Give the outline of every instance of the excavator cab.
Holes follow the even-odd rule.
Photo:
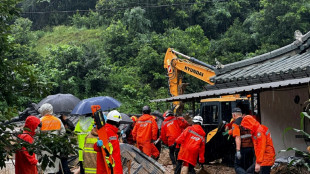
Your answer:
[[[238,95],[230,95],[228,96],[224,96],[220,98],[214,98],[201,100],[200,113],[204,121],[202,126],[207,134],[206,146],[205,151],[205,158],[207,163],[221,158],[223,159],[222,163],[223,162],[229,165],[233,165],[235,151],[234,142],[234,138],[230,136],[223,136],[222,134],[225,130],[225,124],[230,122],[232,115],[232,109],[239,106],[243,110],[244,114],[248,114],[250,105],[248,98],[242,98]]]

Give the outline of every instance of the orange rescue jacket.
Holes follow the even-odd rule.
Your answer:
[[[138,120],[134,127],[133,131],[132,132],[133,137],[136,142],[141,144],[150,142],[153,140],[157,140],[157,136],[158,128],[157,124],[155,120],[151,115],[147,114],[143,114]]]
[[[117,132],[118,132],[118,128],[108,123],[103,127],[105,127],[108,137],[109,141],[112,145],[113,147],[112,156],[114,160],[115,164],[115,165],[113,168],[113,173],[116,174],[123,174],[122,164],[121,160],[120,149]],[[102,171],[105,171],[103,165],[104,167],[104,161],[102,161],[107,159],[103,159],[103,154],[102,156],[101,148],[97,147],[97,141],[94,145],[94,150],[97,151],[97,174],[101,174],[105,172]]]
[[[206,135],[204,131],[200,125],[195,124],[195,125],[186,128],[182,133],[176,140],[176,143],[181,144],[180,150],[178,156],[178,160],[181,160],[189,163],[194,166],[196,165],[198,157],[199,155],[199,162],[204,164],[205,160],[204,156],[205,150],[205,137]]]
[[[242,126],[250,130],[251,130],[252,138],[254,146],[256,158],[256,163],[260,164],[262,166],[271,166],[274,164],[275,160],[275,152],[274,148],[269,129],[265,126],[260,124],[255,118],[249,115],[248,115],[243,118],[241,125]]]
[[[169,116],[164,120],[164,121],[162,124],[160,137],[164,144],[171,146],[175,143],[175,141],[187,126],[189,126],[189,125],[185,119],[181,117]]]

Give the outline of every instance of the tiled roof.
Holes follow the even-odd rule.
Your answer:
[[[251,58],[225,65],[224,68],[218,69],[216,71],[216,76],[210,79],[216,84],[204,87],[208,90],[201,92],[181,95],[168,98],[151,100],[151,102],[174,101],[185,100],[197,100],[208,97],[214,97],[227,94],[232,94],[255,90],[261,89],[285,87],[286,86],[302,85],[310,82],[310,32],[288,45],[270,52]]]
[[[291,44],[268,53],[258,56],[240,61],[225,65],[224,69],[219,69],[217,75],[210,80],[216,83],[214,86],[207,86],[207,90],[214,89],[220,89],[241,86],[272,82],[306,77],[310,77],[310,51],[308,51],[310,44],[310,31],[299,40],[297,40]]]
[[[201,99],[209,97],[214,97],[222,95],[236,94],[237,93],[248,92],[254,90],[267,89],[284,87],[285,86],[289,86],[302,85],[306,84],[310,81],[310,77],[305,77],[307,78],[295,79],[287,80],[274,82],[258,84],[246,86],[239,87],[235,87],[222,89],[205,91],[196,93],[186,94],[181,95],[163,99],[159,99],[151,100],[151,102],[165,102],[178,101],[183,100],[181,101],[194,100],[198,101]]]

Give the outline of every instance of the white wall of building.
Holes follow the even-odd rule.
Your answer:
[[[285,134],[285,146],[283,140],[283,133],[285,128],[289,127],[300,128],[300,113],[305,106],[304,103],[308,98],[308,88],[306,85],[301,87],[289,88],[279,89],[270,91],[260,92],[260,102],[261,120],[262,124],[266,125],[270,130],[277,157],[294,155],[294,152],[286,153],[277,153],[281,150],[286,149],[289,147],[295,147],[303,151],[306,151],[306,143],[303,138],[295,138],[296,132],[290,131]],[[300,100],[299,104],[294,103],[294,99],[296,95],[300,95]],[[308,129],[310,126],[309,121],[305,122]],[[310,145],[310,142],[307,143]]]

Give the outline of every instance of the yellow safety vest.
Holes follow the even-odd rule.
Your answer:
[[[76,126],[74,131],[77,133],[78,142],[79,146],[80,149],[83,149],[84,147],[85,139],[86,137],[92,129],[94,124],[94,119],[91,117],[86,117],[83,121],[79,120]],[[84,150],[79,150],[79,161],[83,161],[83,151]],[[86,128],[88,129],[83,129],[84,125],[86,125],[88,124],[90,125]]]

